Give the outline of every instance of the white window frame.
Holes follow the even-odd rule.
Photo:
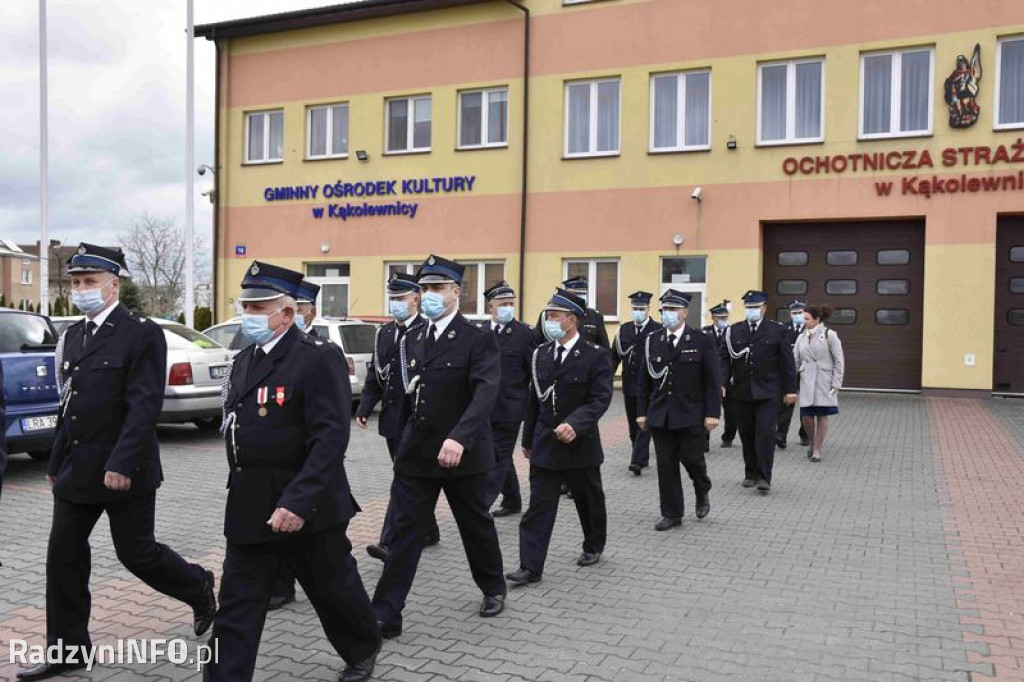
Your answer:
[[[245,124],[244,151],[245,165],[251,165],[281,163],[283,162],[284,145],[283,139],[284,135],[284,109],[271,109],[267,110],[245,112]],[[258,116],[264,117],[263,146],[265,156],[261,159],[253,159],[249,157],[250,149],[250,124],[253,117]],[[270,147],[270,115],[276,113],[281,113],[282,117],[282,156],[278,158],[273,158],[269,157]]]
[[[687,325],[691,327],[699,329],[705,326],[705,310],[711,306],[707,299],[707,284],[710,279],[710,259],[707,254],[690,254],[692,255],[662,256],[659,260],[659,279],[661,279],[664,268],[664,259],[705,259],[705,282],[660,282],[658,300],[669,288],[685,293],[691,293],[700,294],[702,304],[699,310],[691,309],[688,316]],[[661,305],[652,300],[652,310]]]
[[[21,273],[21,285],[32,285],[32,273],[31,269],[22,268]]]
[[[669,72],[651,74],[649,81],[650,96],[649,133],[649,153],[665,153],[695,151],[706,151],[711,149],[712,131],[712,124],[713,86],[711,69],[698,69],[689,71]],[[685,145],[686,117],[685,105],[686,99],[686,84],[689,75],[708,74],[708,143],[704,145]],[[670,147],[655,147],[655,140],[656,96],[655,79],[675,76],[677,80],[677,118],[676,122],[677,140],[683,144]]]
[[[347,113],[346,117],[351,129],[350,107],[348,101],[308,106],[306,116],[306,160],[335,159],[345,159],[349,157],[349,152],[335,153],[330,152],[333,140],[334,108],[344,107]],[[327,111],[325,148],[328,152],[319,156],[312,153],[312,118],[314,110],[323,110]],[[349,138],[349,148],[352,142]],[[345,135],[348,137],[348,130]]]
[[[618,76],[589,79],[565,81],[563,97],[564,105],[564,125],[563,158],[569,159],[580,158],[595,158],[620,156],[622,144],[621,130],[622,114],[622,79]],[[615,150],[605,151],[593,151],[570,153],[569,148],[569,136],[570,116],[569,94],[571,86],[590,85],[590,132],[588,144],[588,150],[596,150],[598,131],[598,84],[612,82],[618,83],[618,100],[617,137],[618,145]]]
[[[1011,42],[1020,42],[1024,43],[1024,35],[1017,35],[1000,38],[997,42],[996,55],[996,67],[994,97],[994,116],[993,121],[994,125],[993,130],[1015,130],[1024,129],[1024,120],[1013,123],[1000,124],[1001,78],[1002,80],[1002,50],[1004,43]]]
[[[569,264],[588,263],[588,272],[587,277],[588,283],[587,306],[600,311],[605,322],[614,322],[620,320],[620,303],[622,282],[621,273],[621,260],[617,258],[562,258],[562,277],[563,281],[568,278]],[[616,284],[615,309],[612,314],[597,308],[596,303],[597,292],[596,288],[598,263],[613,263],[616,267]]]
[[[501,265],[503,269],[503,279],[507,268],[505,260],[499,259],[484,259],[482,260],[457,260],[456,262],[468,269],[472,267],[476,269],[476,280],[477,289],[476,296],[477,300],[476,307],[476,312],[472,312],[461,310],[459,311],[468,319],[485,319],[490,317],[486,309],[486,300],[483,293],[486,289],[485,282],[486,265]]]
[[[488,88],[459,91],[457,95],[457,128],[456,133],[457,149],[462,150],[497,148],[508,148],[508,127],[510,109],[509,102],[509,89],[507,85]],[[463,113],[462,102],[463,95],[480,94],[482,99],[481,122],[481,143],[466,145],[462,144],[462,117]],[[489,135],[489,94],[503,92],[505,96],[505,117],[506,121],[505,138],[503,142],[491,143],[487,142]]]
[[[433,119],[434,109],[432,99],[432,94],[426,94],[385,98],[384,108],[385,124],[384,155],[394,155],[428,153],[432,150],[433,136]],[[390,106],[392,102],[403,101],[407,101],[407,145],[406,149],[392,150],[388,148],[391,124],[390,115]],[[430,122],[431,130],[431,145],[424,147],[415,147],[414,137],[415,121],[415,102],[424,100],[430,102],[431,112]]]
[[[352,301],[351,290],[351,263],[347,261],[329,261],[330,264],[335,262],[348,264],[350,274],[346,276],[311,276],[307,275],[305,279],[310,282],[319,285],[321,288],[314,303],[318,311],[318,315],[322,315],[324,308],[322,299],[323,299],[325,285],[347,285],[346,294],[345,308],[351,316],[351,305]],[[304,268],[307,273],[310,266],[323,265],[325,262],[320,262],[312,261],[305,264]]]
[[[383,271],[383,284],[382,291],[384,292],[383,305],[384,315],[390,315],[390,298],[387,293],[386,286],[390,278],[390,273],[392,268],[403,268],[405,274],[414,275],[419,264],[411,261],[385,261]]]
[[[920,46],[889,50],[863,52],[860,56],[860,73],[858,127],[858,140],[880,139],[925,137],[931,136],[934,130],[935,64],[935,50],[933,46]],[[927,52],[929,56],[929,69],[927,103],[928,124],[926,130],[904,132],[899,130],[902,86],[901,67],[903,53]],[[864,132],[864,111],[865,65],[866,58],[886,55],[891,55],[891,79],[892,87],[890,93],[890,131],[886,133],[874,133],[868,134]]]
[[[821,57],[781,60],[759,63],[757,69],[757,104],[756,121],[758,146],[777,146],[820,143],[825,141],[825,123],[826,115],[825,94],[826,80],[825,59]],[[787,66],[786,138],[779,140],[765,140],[762,136],[762,70],[767,67],[777,67],[783,65]],[[820,63],[821,67],[819,137],[800,138],[796,137],[796,73],[798,65]],[[863,113],[863,93],[861,99],[861,110]]]

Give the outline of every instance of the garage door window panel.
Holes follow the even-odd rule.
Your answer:
[[[910,321],[910,316],[909,311],[902,309],[880,309],[876,311],[876,323],[882,325],[907,325]]]
[[[905,279],[883,279],[876,282],[876,292],[880,295],[886,296],[893,295],[908,295],[910,292],[910,281]]]
[[[910,251],[903,249],[878,250],[876,261],[878,265],[891,266],[906,265],[910,263]]]
[[[792,267],[797,267],[806,266],[809,261],[808,253],[803,251],[784,251],[777,254],[777,262],[779,266]]]
[[[831,325],[852,325],[857,323],[857,310],[850,308],[839,308],[834,310],[833,314],[830,318],[828,324]]]
[[[847,251],[829,251],[826,255],[826,263],[831,266],[857,266],[859,259],[857,251],[845,250]]]
[[[806,280],[779,280],[777,283],[777,293],[788,296],[803,295],[807,293],[808,287]]]
[[[854,295],[858,293],[858,284],[856,280],[840,279],[827,281],[825,288],[826,294],[833,296],[848,295]]]

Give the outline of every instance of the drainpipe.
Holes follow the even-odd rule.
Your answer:
[[[523,69],[523,97],[522,152],[521,205],[519,247],[519,269],[518,288],[520,315],[525,311],[525,273],[528,189],[528,156],[529,134],[529,107],[530,47],[530,10],[521,3],[514,0],[505,0],[510,4],[524,13],[524,46]]]
[[[218,316],[219,303],[218,298],[218,258],[220,245],[219,234],[219,213],[221,197],[220,188],[221,168],[219,164],[220,159],[221,87],[221,41],[214,39],[216,57],[215,82],[215,144],[213,165],[217,172],[212,173],[214,186],[213,193],[212,241],[211,286],[211,318],[213,325],[221,321]]]

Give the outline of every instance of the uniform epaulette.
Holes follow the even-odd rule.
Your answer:
[[[785,327],[785,325],[777,320],[772,319],[772,320],[769,321],[772,322],[779,326]]]
[[[143,317],[137,314],[133,311],[128,310],[128,318],[134,321],[139,324],[144,324],[148,322],[155,324],[149,318]]]
[[[595,349],[600,349],[604,347],[600,345],[600,344],[592,342],[589,344]]]

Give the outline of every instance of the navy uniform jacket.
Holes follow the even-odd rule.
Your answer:
[[[500,364],[501,380],[500,389],[491,416],[491,422],[519,423],[525,420],[529,390],[531,357],[537,342],[534,328],[515,319],[503,327],[500,334],[495,335],[492,327],[493,321],[489,319],[479,325],[481,329],[496,336],[500,354]]]
[[[796,393],[798,384],[794,356],[786,335],[786,329],[781,323],[768,319],[759,323],[756,334],[751,338],[749,323],[745,321],[734,324],[727,330],[726,341],[721,348],[721,363],[725,370],[724,383],[731,385],[731,396],[737,400],[746,401],[776,399],[781,395]]]
[[[681,429],[703,425],[705,417],[719,418],[721,411],[721,381],[719,376],[720,356],[714,337],[694,328],[685,326],[679,330],[681,335],[674,348],[669,345],[667,329],[652,334],[639,352],[641,369],[640,380],[641,391],[638,400],[638,416],[647,418],[649,428],[668,429]],[[661,376],[657,379],[651,375],[651,371]]]
[[[163,404],[166,374],[166,341],[163,330],[155,323],[132,313],[119,302],[89,341],[87,350],[82,351],[87,319],[69,326],[62,338],[61,364],[58,375],[62,383],[71,381],[64,394],[47,471],[48,475],[56,476],[53,494],[77,504],[101,504],[153,492],[163,480],[156,426]],[[103,484],[107,470],[132,478],[129,491],[110,491]]]
[[[379,401],[381,408],[378,420],[378,434],[386,438],[398,438],[401,434],[406,416],[403,410],[405,402],[403,384],[401,375],[399,345],[396,340],[398,325],[394,320],[379,327],[375,339],[374,352],[361,395],[357,417],[368,418]],[[408,333],[424,323],[423,317],[418,315],[411,323]]]
[[[612,348],[613,356],[613,371],[618,368],[620,361],[623,365],[622,378],[622,390],[624,395],[636,397],[639,393],[640,389],[641,351],[644,341],[647,336],[664,328],[662,324],[648,318],[641,332],[637,333],[636,324],[632,321],[621,325],[618,331]]]
[[[725,347],[725,331],[723,328],[721,337],[719,337],[717,333],[719,329],[713,324],[702,327],[701,331],[715,340],[717,348],[720,354],[724,351],[720,350]]]
[[[457,312],[428,353],[426,347],[428,324],[421,325],[403,337],[406,361],[404,374],[410,388],[406,392],[406,420],[396,455],[394,469],[396,473],[421,477],[458,477],[484,473],[493,468],[495,461],[490,418],[500,387],[500,368],[498,348],[494,335],[470,323]],[[465,448],[459,466],[452,468],[442,468],[437,459],[445,439],[455,440]]]
[[[526,420],[523,431],[522,446],[531,451],[530,465],[552,470],[587,468],[602,465],[604,456],[598,424],[600,419],[608,409],[612,395],[613,369],[609,350],[580,338],[565,356],[560,366],[555,364],[555,342],[547,342],[535,349],[536,385],[531,386]],[[567,444],[561,443],[555,436],[554,429],[563,423],[568,423],[576,433],[576,440]],[[547,394],[542,403],[537,393],[538,386],[542,395]]]
[[[791,321],[784,324],[785,332],[785,338],[791,349],[794,348],[799,336],[800,332]]]
[[[610,343],[604,321],[604,316],[598,311],[592,308],[587,308],[585,316],[579,328],[579,332],[583,340],[591,343],[595,343],[605,348],[610,348]],[[535,329],[535,334],[538,344],[548,341],[543,332],[544,316],[543,311],[538,319],[538,323]]]
[[[350,434],[351,388],[346,366],[338,362],[334,345],[310,337],[291,326],[266,356],[253,366],[254,345],[245,348],[233,361],[225,403],[227,417],[225,434],[227,458],[230,469],[224,528],[225,537],[238,544],[253,544],[281,540],[303,534],[314,533],[347,521],[359,510],[350,492],[343,461]],[[305,524],[299,533],[273,533],[266,522],[277,507],[283,507],[305,519]],[[259,388],[267,387],[266,416],[259,416]]]

